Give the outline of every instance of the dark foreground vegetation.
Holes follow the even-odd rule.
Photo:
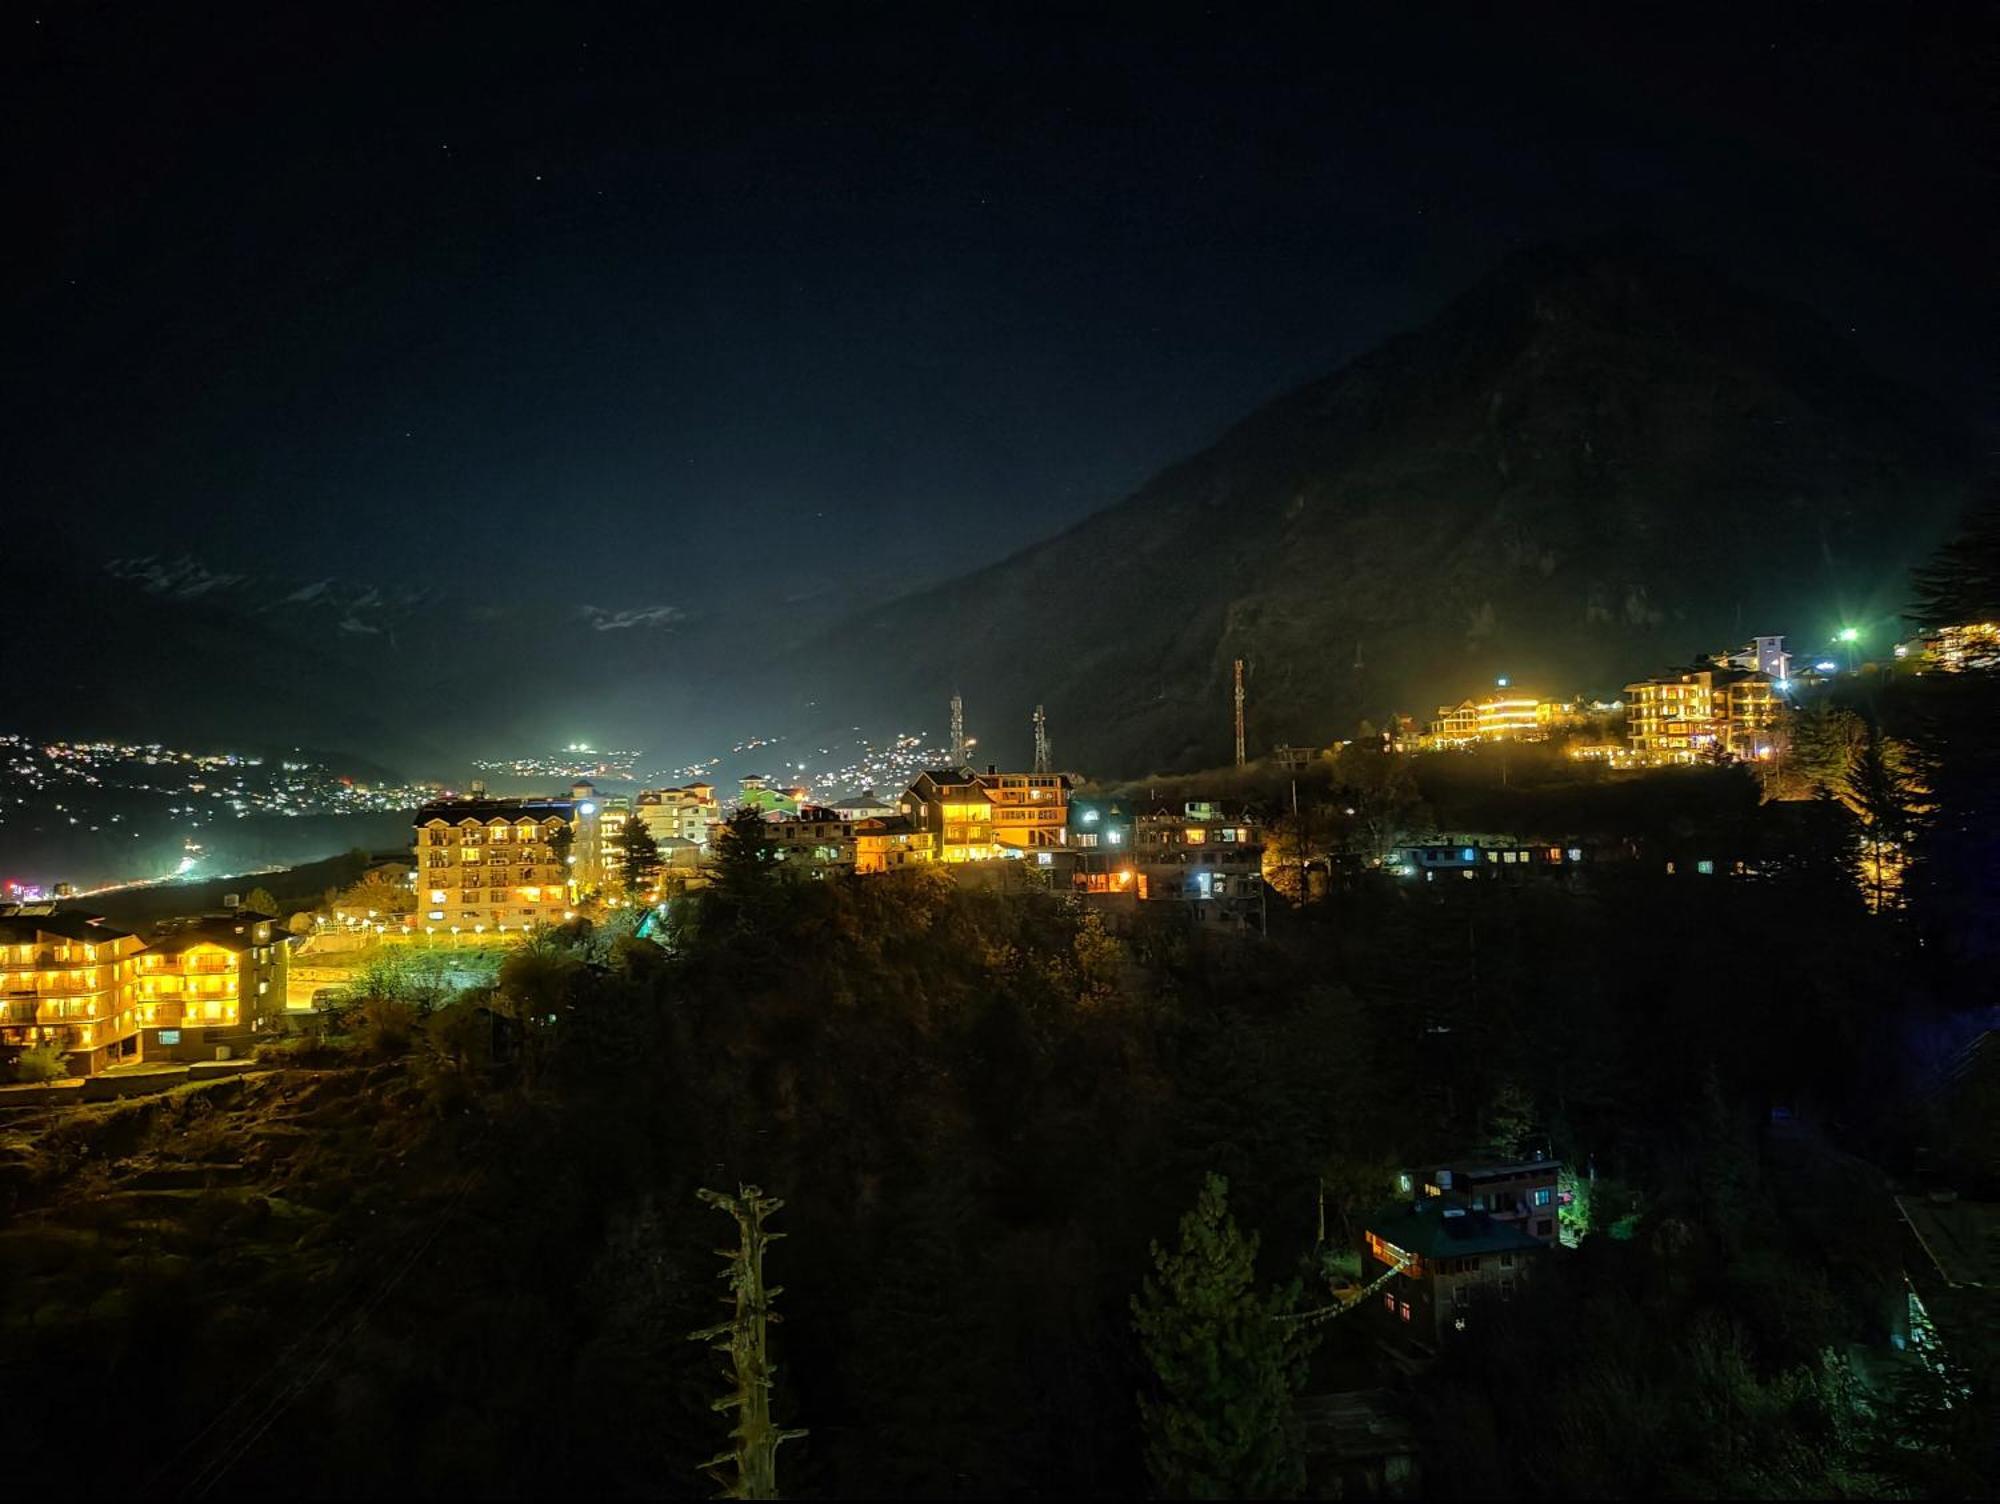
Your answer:
[[[1418,1425],[1424,1489],[1439,1496],[1980,1496],[1996,1480],[1993,1346],[1964,1340],[1947,1374],[1891,1355],[1906,1257],[1886,1182],[1923,1162],[1967,1192],[1994,1192],[1995,1073],[1942,1068],[1990,1015],[1992,825],[1984,821],[1992,685],[1957,686],[1908,722],[1932,792],[1892,902],[1855,877],[1869,804],[1820,803],[1830,832],[1733,876],[1609,862],[1572,881],[1421,883],[1368,874],[1297,911],[1273,902],[1270,937],[1101,918],[1039,889],[971,893],[924,872],[836,882],[787,882],[745,826],[709,888],[679,902],[661,940],[579,927],[545,936],[458,997],[403,991],[385,967],[336,1012],[325,1040],[270,1058],[268,1072],[122,1105],[6,1108],[0,1241],[0,1435],[13,1494],[695,1497],[713,1489],[697,1468],[726,1446],[718,1356],[688,1335],[721,1319],[718,1249],[735,1234],[695,1193],[753,1183],[787,1202],[773,1220],[778,1421],[809,1430],[779,1457],[785,1492],[820,1497],[1291,1493],[1327,1486],[1288,1420],[1293,1395],[1366,1385],[1396,1389]],[[1296,1330],[1272,1318],[1319,1305],[1398,1165],[1462,1151],[1548,1151],[1578,1169],[1580,1242],[1428,1366],[1386,1364],[1367,1312]],[[1757,838],[1798,818],[1718,777],[1693,781],[1672,816],[1686,841]]]
[[[1452,1146],[1547,1147],[1596,1171],[1597,1235],[1435,1369],[1414,1379],[1434,1492],[1874,1494],[1976,1491],[1992,1438],[1932,1394],[1870,1392],[1847,1362],[1849,1345],[1880,1346],[1901,1281],[1896,1230],[1877,1176],[1827,1139],[1895,1148],[1939,1125],[1912,1120],[1913,1036],[1943,1025],[1838,871],[1736,885],[1635,879],[1580,892],[1474,883],[1444,896],[1370,886],[1264,942],[1144,926],[1121,938],[1047,894],[969,895],[929,878],[785,884],[747,859],[687,908],[672,952],[635,938],[568,933],[509,959],[495,987],[428,1012],[389,996],[356,1003],[344,1037],[263,1076],[11,1124],[5,1371],[10,1468],[22,1491],[698,1495],[697,1465],[722,1447],[717,1358],[685,1335],[717,1320],[719,1220],[694,1192],[747,1179],[782,1193],[778,1413],[812,1433],[782,1456],[787,1491],[835,1496],[1131,1492],[1149,1487],[1139,1396],[1156,1383],[1133,1335],[1131,1299],[1211,1170],[1223,1174],[1234,1222],[1260,1232],[1259,1287],[1311,1273],[1322,1182],[1335,1244],[1382,1195],[1397,1161]],[[1331,1326],[1303,1379],[1308,1387],[1368,1361],[1359,1318]],[[93,1452],[68,1442],[76,1415],[115,1416],[120,1446]],[[1805,1125],[1798,1142],[1772,1141],[1773,1105]]]

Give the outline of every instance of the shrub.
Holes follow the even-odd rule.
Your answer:
[[[17,1082],[37,1084],[60,1080],[69,1076],[70,1070],[64,1051],[60,1045],[49,1041],[25,1047],[16,1058],[14,1064],[14,1075]]]
[[[400,1055],[408,1051],[415,1035],[420,1010],[411,1003],[395,998],[372,997],[364,1000],[359,1009],[359,1034],[364,1047],[369,1053],[382,1056]]]

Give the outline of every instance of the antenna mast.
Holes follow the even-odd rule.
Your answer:
[[[1034,772],[1042,774],[1052,772],[1052,760],[1044,707],[1037,703],[1033,714],[1034,734]]]
[[[1234,681],[1233,694],[1234,716],[1234,747],[1235,767],[1242,768],[1246,763],[1244,664],[1244,660],[1239,658],[1234,661]]]

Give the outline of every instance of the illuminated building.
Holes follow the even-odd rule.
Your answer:
[[[1062,846],[1070,785],[1067,775],[1048,773],[1001,773],[990,766],[985,774],[975,775],[975,782],[984,790],[992,806],[993,840],[1002,846],[1022,850]]]
[[[1412,1170],[1398,1176],[1398,1188],[1433,1200],[1457,1196],[1473,1211],[1490,1214],[1495,1221],[1514,1225],[1548,1246],[1560,1240],[1559,1210],[1564,1201],[1559,1188],[1561,1161],[1541,1157],[1525,1160],[1494,1160],[1476,1159]]]
[[[795,815],[809,796],[809,790],[802,787],[778,787],[767,774],[751,774],[740,778],[737,807],[779,811]]]
[[[1575,706],[1545,701],[1533,695],[1511,690],[1467,700],[1455,706],[1440,706],[1437,718],[1432,721],[1430,735],[1433,747],[1467,746],[1481,742],[1533,738],[1544,735],[1555,725],[1580,718]]]
[[[590,780],[578,780],[572,785],[570,798],[573,831],[569,865],[571,882],[579,893],[602,893],[622,885],[623,827],[628,815],[625,799],[601,797]]]
[[[139,953],[144,945],[138,936],[85,915],[38,905],[0,912],[0,1043],[16,1047],[45,1043],[62,1044],[73,1071],[86,1075],[138,1054],[136,997]]]
[[[774,849],[775,857],[785,870],[816,876],[844,874],[857,871],[857,838],[852,823],[842,820],[835,811],[821,806],[805,805],[795,814],[774,813],[764,817],[765,831]]]
[[[876,795],[872,789],[867,789],[857,796],[835,801],[829,806],[840,818],[852,821],[887,818],[899,814],[897,805]]]
[[[570,829],[577,808],[571,800],[487,798],[445,801],[424,806],[415,815],[416,905],[414,924],[426,930],[516,928],[536,923],[561,922],[570,905],[570,872],[554,848],[560,832]]]
[[[899,800],[899,811],[920,835],[932,861],[950,863],[989,860],[1002,854],[995,837],[994,806],[986,790],[972,773],[958,769],[934,769],[921,772]]]
[[[855,871],[867,874],[894,871],[908,866],[926,863],[932,859],[932,844],[915,824],[901,815],[863,817],[850,822],[855,844]]]
[[[1192,904],[1197,919],[1242,912],[1261,901],[1263,893],[1263,843],[1261,825],[1244,812],[1228,816],[1218,804],[1191,801],[1177,811],[1161,809],[1137,816],[1135,862],[1141,881],[1141,897],[1153,901],[1176,900]]]
[[[276,928],[273,916],[242,909],[209,915],[173,928],[145,947],[138,957],[136,1005],[145,1058],[209,1058],[217,1041],[247,1035],[274,1024],[285,1009],[290,937]]]
[[[670,839],[679,839],[700,846],[707,846],[711,824],[720,820],[720,807],[711,783],[695,782],[684,786],[640,792],[634,801],[632,813],[662,846]]]
[[[1766,674],[1776,681],[1789,679],[1791,658],[1786,649],[1786,638],[1782,635],[1756,636],[1742,647],[1730,652],[1714,655],[1711,661],[1722,667],[1737,668]]]
[[[1383,1316],[1419,1344],[1434,1347],[1475,1320],[1482,1300],[1511,1298],[1520,1282],[1560,1239],[1557,1182],[1560,1166],[1552,1160],[1401,1174],[1399,1180],[1400,1203],[1368,1220],[1361,1236],[1362,1279]]]
[[[1772,735],[1782,704],[1771,676],[1757,671],[1706,667],[1625,686],[1628,739],[1636,759],[1653,762],[1687,762],[1716,754],[1752,760],[1770,756],[1774,743]]]
[[[1069,801],[1064,844],[1074,849],[1116,856],[1129,856],[1136,846],[1136,816],[1130,801],[1115,799],[1073,798]]]
[[[1928,665],[1947,672],[2000,668],[2000,622],[1983,622],[1941,627],[1923,637],[1923,656]]]
[[[1136,811],[1129,800],[1071,796],[1068,801],[1062,854],[1040,853],[1037,862],[1047,855],[1050,875],[1059,883],[1065,880],[1079,892],[1100,895],[1137,895],[1140,882],[1136,869],[1137,827]]]
[[[1532,872],[1559,875],[1585,860],[1585,850],[1581,846],[1526,844],[1513,839],[1472,836],[1463,838],[1437,837],[1400,846],[1390,852],[1384,865],[1393,875],[1434,880],[1440,875],[1499,878]]]

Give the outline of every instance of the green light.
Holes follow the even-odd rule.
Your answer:
[[[1848,627],[1842,629],[1838,635],[1840,641],[1847,643],[1857,642],[1861,634],[1857,628]]]

